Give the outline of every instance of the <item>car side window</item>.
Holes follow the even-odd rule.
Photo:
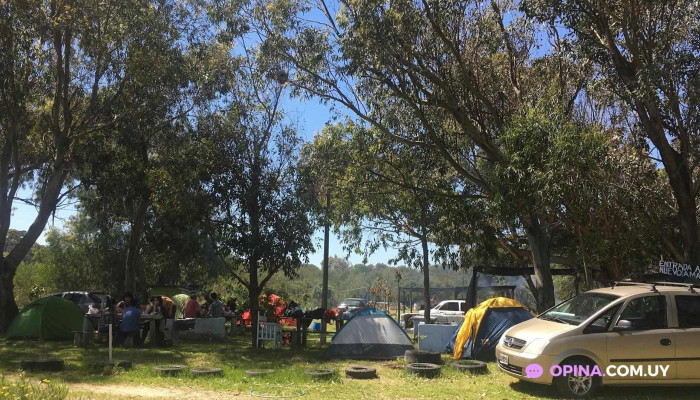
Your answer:
[[[678,318],[679,328],[696,328],[700,327],[700,296],[696,295],[693,296],[689,295],[677,295],[675,298],[676,305],[678,313]]]
[[[447,311],[459,311],[459,307],[458,303],[454,302],[449,302],[444,305],[443,309]]]
[[[608,331],[611,322],[620,307],[619,305],[611,308],[600,315],[592,322],[585,328],[584,333],[600,333]]]
[[[642,330],[663,329],[668,327],[667,323],[666,300],[664,296],[654,295],[656,296],[647,296],[636,298],[630,301],[623,311],[619,319],[631,321],[632,326],[632,330]]]

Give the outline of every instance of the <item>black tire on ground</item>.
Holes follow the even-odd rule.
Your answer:
[[[406,350],[404,354],[404,358],[407,363],[423,363],[438,364],[442,364],[442,360],[440,352],[435,352],[419,350]]]
[[[116,362],[116,366],[125,370],[129,370],[133,368],[133,362],[129,360],[121,360],[123,361],[118,361]]]
[[[161,365],[153,367],[155,371],[162,374],[163,375],[168,375],[172,376],[177,375],[181,372],[186,369],[186,365]]]
[[[434,378],[440,374],[441,366],[436,364],[426,363],[412,363],[407,365],[406,369],[408,372],[424,378]]]
[[[32,360],[21,360],[21,369],[23,370],[32,372],[37,371],[60,371],[64,370],[65,366],[64,361],[60,359],[36,359]]]
[[[204,376],[223,376],[223,370],[220,368],[194,368],[190,370],[193,376],[193,377]]]
[[[592,395],[601,385],[602,381],[600,376],[584,376],[580,377],[572,376],[562,376],[554,378],[555,387],[567,398],[577,399],[586,398]],[[591,367],[596,364],[587,358],[566,359],[561,365],[569,365],[590,365]]]
[[[378,377],[376,372],[376,368],[370,366],[358,365],[354,365],[346,368],[345,370],[346,376],[351,378],[358,379],[374,379]]]
[[[268,375],[274,372],[274,370],[270,369],[263,369],[261,370],[246,370],[245,372],[248,377],[254,377]]]
[[[304,372],[309,376],[316,379],[325,379],[330,377],[333,375],[333,371],[329,369],[325,368],[318,368],[316,369],[308,369]]]
[[[484,362],[476,360],[457,360],[452,363],[452,367],[456,370],[464,372],[477,373],[487,373],[488,371],[487,364]]]

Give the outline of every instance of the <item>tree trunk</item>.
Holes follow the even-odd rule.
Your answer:
[[[700,235],[697,220],[697,206],[693,192],[693,182],[688,165],[687,157],[682,157],[678,154],[678,158],[686,158],[679,161],[680,165],[676,163],[677,171],[666,169],[669,177],[669,182],[671,186],[678,205],[678,215],[680,223],[680,229],[683,241],[683,254],[686,260],[677,260],[694,265],[700,265]]]
[[[249,293],[250,309],[252,340],[252,348],[257,348],[258,315],[259,309],[259,304],[260,288],[258,282],[258,278],[257,261],[251,261],[249,276],[249,285],[248,289]]]
[[[18,313],[18,308],[14,296],[14,286],[13,282],[14,272],[15,268],[5,265],[8,260],[4,260],[0,269],[0,332],[4,333]],[[7,272],[12,271],[11,274]]]
[[[140,254],[140,248],[141,240],[145,224],[148,202],[145,196],[136,201],[127,248],[127,252],[125,268],[125,291],[129,291],[143,298],[145,294],[145,282],[142,282],[144,274],[141,270],[143,265],[139,262]]]
[[[535,214],[531,214],[525,227],[529,244],[531,249],[535,278],[533,283],[536,289],[535,298],[538,312],[542,312],[555,305],[554,286],[551,270],[550,257],[550,241],[539,220]]]
[[[422,252],[423,258],[422,266],[423,278],[423,292],[425,304],[424,317],[425,323],[429,323],[430,319],[430,311],[431,307],[430,296],[430,289],[429,266],[430,266],[429,259],[429,253],[427,237],[425,235],[421,237]]]
[[[322,302],[321,306],[324,310],[328,310],[328,284],[329,262],[329,246],[330,224],[330,214],[329,216],[331,195],[330,189],[327,189],[326,194],[326,219],[324,223],[324,245],[322,287]],[[326,344],[326,335],[327,325],[323,319],[322,324],[321,344]]]

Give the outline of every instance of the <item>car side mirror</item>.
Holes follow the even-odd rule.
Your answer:
[[[612,330],[617,331],[627,331],[632,329],[632,323],[628,320],[619,320]]]

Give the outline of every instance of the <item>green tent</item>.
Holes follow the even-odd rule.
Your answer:
[[[71,339],[73,336],[73,331],[78,331],[82,330],[83,318],[83,314],[80,308],[74,303],[68,300],[54,296],[50,296],[35,301],[24,307],[20,313],[15,317],[6,333],[6,338],[11,339],[40,339],[44,340],[53,339]]]
[[[183,318],[183,314],[184,308],[187,302],[190,298],[191,297],[187,294],[178,294],[171,297],[171,298],[175,304],[176,308],[175,318],[179,319]]]

